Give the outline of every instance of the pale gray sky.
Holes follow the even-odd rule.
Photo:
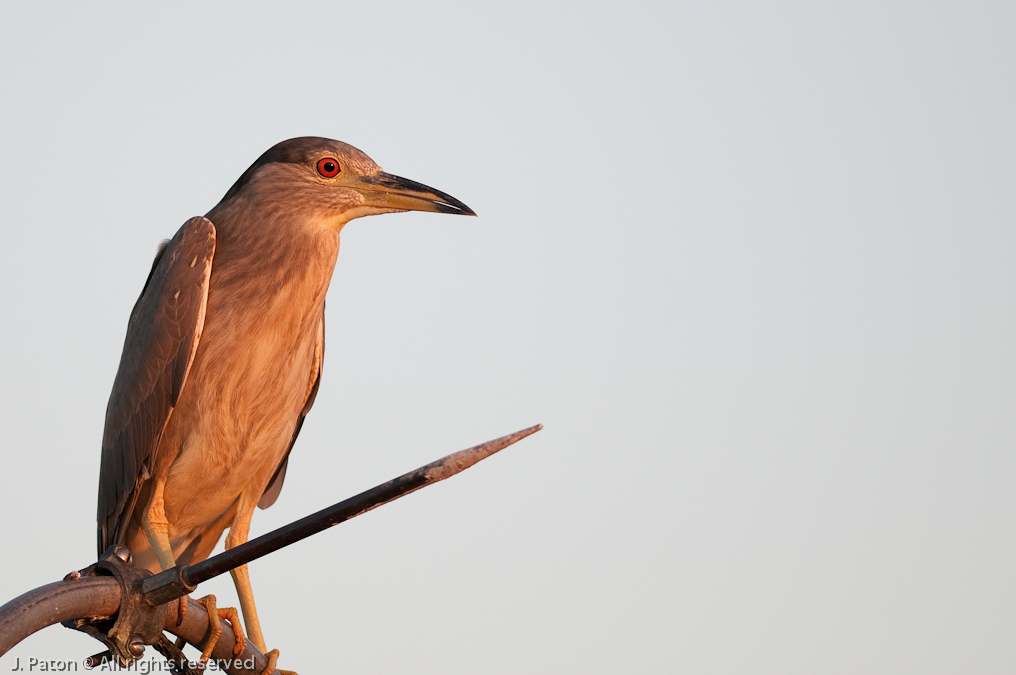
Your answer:
[[[258,155],[285,137],[319,134],[352,143],[390,171],[446,190],[477,210],[478,220],[406,213],[360,220],[347,227],[328,302],[328,339],[323,386],[297,446],[279,503],[254,515],[253,534],[262,533],[454,450],[539,422],[545,431],[468,472],[256,563],[251,570],[267,641],[282,651],[281,665],[304,672],[395,673],[1010,673],[1016,670],[1016,356],[1016,48],[1012,2],[857,2],[853,3],[310,3],[270,9],[252,3],[147,5],[11,4],[0,12],[2,246],[0,250],[0,419],[8,461],[0,504],[5,555],[0,602],[93,561],[95,496],[103,415],[129,315],[158,243],[191,216],[205,213]],[[6,657],[84,658],[101,645],[57,626],[32,637]],[[228,578],[199,589],[236,601]]]

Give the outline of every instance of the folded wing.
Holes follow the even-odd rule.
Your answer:
[[[197,217],[187,221],[176,234],[158,253],[145,286],[131,314],[121,360],[108,404],[102,447],[98,500],[98,550],[100,554],[110,545],[121,543],[142,484],[150,476],[163,432],[185,384],[202,332],[215,244],[215,228],[208,219]]]

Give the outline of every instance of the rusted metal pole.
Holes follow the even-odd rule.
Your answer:
[[[65,580],[49,584],[25,593],[0,607],[0,655],[2,655],[26,637],[48,626],[65,621],[84,617],[109,616],[117,612],[120,601],[120,589],[117,581],[111,577],[83,577],[75,580]]]
[[[0,607],[0,655],[4,654],[28,636],[51,625],[83,618],[104,618],[116,615],[120,605],[121,586],[113,576],[85,576],[52,583],[30,591]],[[233,654],[235,639],[230,623],[220,620],[223,632],[212,653],[220,669],[232,675],[258,675],[267,667],[267,659],[249,640],[243,653]],[[170,603],[165,630],[202,649],[209,635],[208,615],[203,606],[188,597],[188,610],[182,623],[177,625],[179,599]]]

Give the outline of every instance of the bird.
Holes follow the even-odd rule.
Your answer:
[[[227,550],[247,541],[254,508],[269,508],[280,495],[294,443],[316,396],[321,379],[325,336],[324,305],[339,250],[340,231],[349,221],[363,216],[408,211],[477,215],[455,197],[420,183],[384,172],[371,158],[351,145],[319,136],[286,139],[260,155],[206,215],[189,219],[159,248],[142,291],[130,315],[121,358],[107,406],[102,444],[97,506],[98,552],[120,544],[128,548],[134,565],[156,572],[206,559],[228,527]],[[268,654],[257,614],[248,570],[243,566],[231,571],[248,636],[261,651]]]

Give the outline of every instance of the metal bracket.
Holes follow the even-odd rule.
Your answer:
[[[153,606],[143,597],[142,586],[144,580],[152,576],[151,571],[130,566],[131,557],[129,552],[124,546],[113,546],[106,550],[97,563],[81,571],[82,576],[113,576],[120,585],[120,607],[115,617],[67,622],[66,626],[86,633],[102,642],[109,648],[110,654],[122,667],[127,667],[144,654],[145,646],[154,644],[161,636],[166,623],[168,606],[164,604]]]

